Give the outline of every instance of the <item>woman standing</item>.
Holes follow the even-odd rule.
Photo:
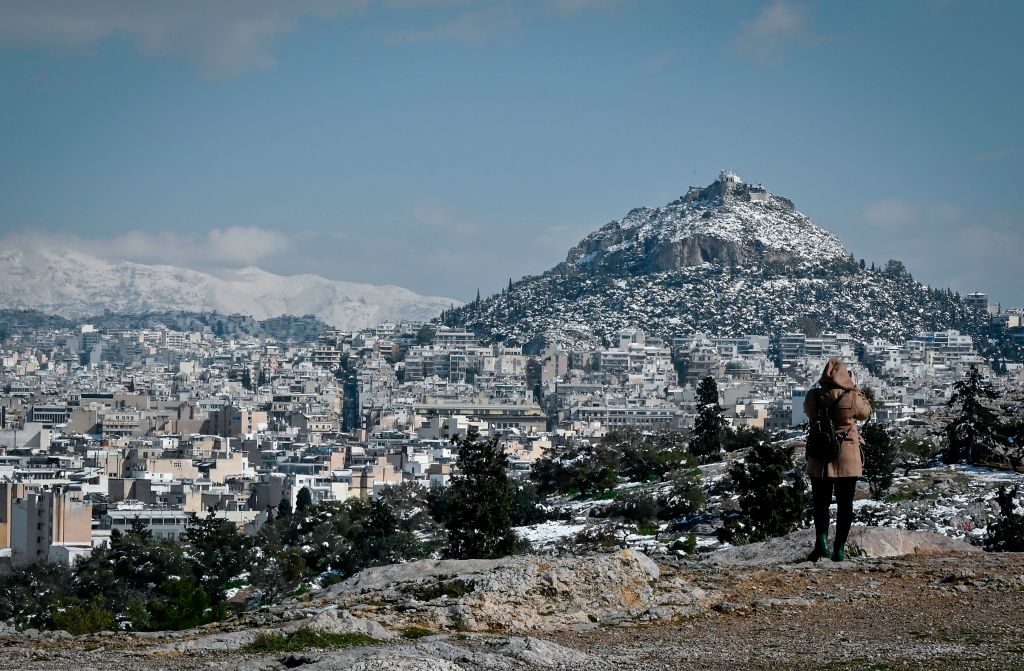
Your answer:
[[[839,455],[834,461],[828,462],[807,456],[807,473],[811,481],[816,544],[808,559],[812,562],[830,555],[833,561],[844,561],[846,557],[846,545],[853,517],[853,500],[857,479],[863,475],[863,464],[860,435],[855,420],[867,420],[872,407],[856,385],[855,377],[842,360],[834,357],[827,362],[819,381],[819,387],[809,390],[804,400],[804,412],[811,419],[817,418],[819,407],[827,406],[837,434],[843,439]],[[829,509],[834,492],[837,504],[836,534],[831,551],[828,543]]]

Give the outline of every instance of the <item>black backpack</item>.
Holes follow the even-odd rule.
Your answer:
[[[817,389],[818,400],[816,417],[810,420],[806,444],[806,457],[829,463],[836,460],[840,456],[842,444],[850,430],[841,435],[837,432],[831,416],[831,411],[850,390],[844,390],[835,401],[829,404],[822,404],[822,389]]]

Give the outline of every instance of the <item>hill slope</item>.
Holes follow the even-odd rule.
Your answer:
[[[882,338],[901,341],[923,331],[956,328],[978,336],[985,330],[986,318],[950,292],[923,286],[898,267],[880,270],[865,269],[848,254],[839,239],[797,211],[790,200],[768,192],[758,185],[747,185],[730,173],[724,173],[706,188],[691,188],[687,195],[663,207],[637,209],[593,232],[568,253],[566,261],[540,276],[527,277],[500,294],[445,313],[444,323],[465,326],[491,338],[521,344],[533,352],[547,342],[570,347],[594,347],[623,326],[636,326],[664,338],[697,332],[721,335],[771,334],[810,329],[850,333],[862,339]]]

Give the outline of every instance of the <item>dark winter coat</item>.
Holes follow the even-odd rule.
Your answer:
[[[816,418],[819,404],[832,405],[846,389],[848,393],[831,409],[831,418],[839,435],[846,434],[839,457],[829,464],[807,457],[807,474],[813,477],[859,477],[863,475],[862,441],[855,420],[867,420],[872,410],[867,399],[857,388],[846,364],[838,358],[831,358],[826,365],[819,381],[820,386],[809,390],[804,401],[804,412],[808,418]]]

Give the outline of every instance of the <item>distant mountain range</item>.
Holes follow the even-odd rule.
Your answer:
[[[433,319],[443,310],[459,303],[448,298],[423,296],[397,286],[363,284],[337,281],[310,274],[278,275],[253,267],[202,272],[179,267],[108,261],[73,250],[33,249],[0,250],[0,308],[27,308],[71,318],[87,317],[107,311],[132,314],[178,310],[196,312],[213,311],[245,314],[261,320],[284,314],[297,315],[313,314],[336,328],[355,329],[372,326],[387,321]]]
[[[795,209],[793,202],[725,171],[707,187],[691,187],[686,195],[662,207],[635,209],[595,231],[570,250],[565,261],[541,275],[524,278],[499,294],[444,312],[445,324],[470,328],[486,338],[524,345],[531,352],[551,343],[572,348],[601,346],[618,329],[632,325],[664,338],[700,332],[723,336],[829,331],[850,333],[864,341],[881,337],[898,343],[921,332],[955,328],[975,336],[985,348],[992,341],[987,316],[947,289],[932,288],[916,282],[898,262],[875,269],[855,260],[838,238]]]

